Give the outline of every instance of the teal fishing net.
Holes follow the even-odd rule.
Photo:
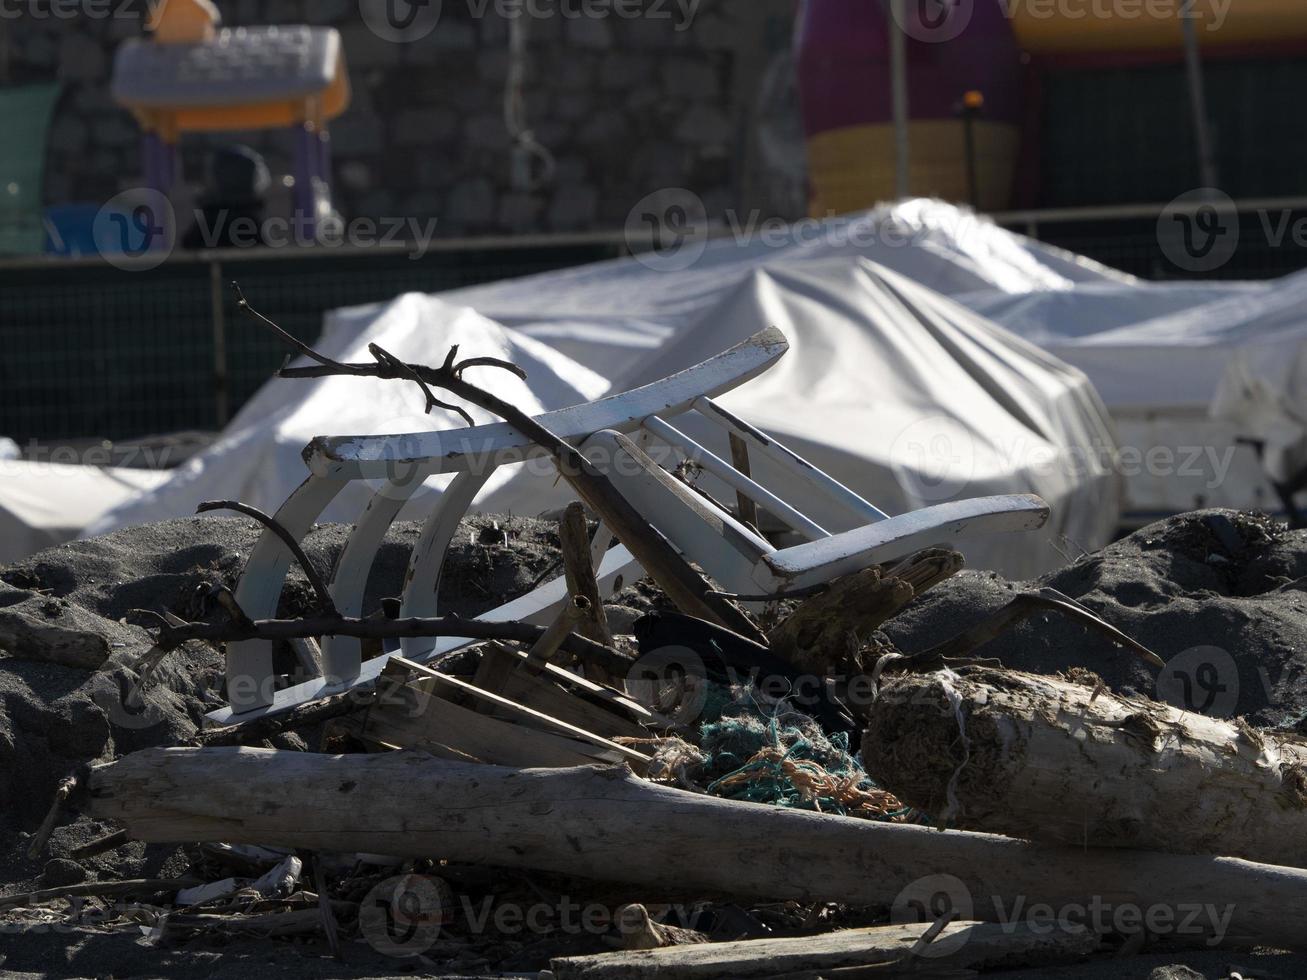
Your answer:
[[[911,811],[873,783],[851,751],[847,734],[827,735],[813,718],[780,705],[773,711],[754,703],[744,705],[727,700],[729,707],[701,727],[700,753],[704,759],[699,781],[707,783],[707,793],[725,798],[881,820],[904,820]]]

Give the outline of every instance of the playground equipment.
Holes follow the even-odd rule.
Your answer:
[[[166,195],[181,177],[178,144],[184,134],[265,129],[289,129],[295,137],[295,210],[310,236],[331,209],[329,141],[327,123],[345,111],[351,99],[342,40],[335,28],[302,26],[219,28],[220,14],[209,0],[165,0],[152,8],[150,21],[151,39],[129,39],[117,50],[111,87],[115,100],[132,111],[144,132],[144,164],[146,185]]]

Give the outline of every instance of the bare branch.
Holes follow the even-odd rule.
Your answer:
[[[297,540],[272,517],[249,505],[236,501],[209,501],[201,504],[197,509],[197,514],[219,510],[230,510],[252,518],[276,534],[287,547],[303,569],[318,598],[320,606],[324,612],[337,616],[337,610],[326,584],[305,553]]]
[[[413,380],[415,376],[427,385],[439,387],[499,417],[552,455],[559,473],[601,518],[677,605],[692,615],[719,623],[742,636],[763,644],[767,640],[759,628],[740,608],[715,593],[707,580],[697,572],[658,530],[652,527],[607,478],[573,447],[526,413],[490,392],[463,380],[460,372],[474,361],[486,367],[482,358],[455,364],[456,350],[450,351],[442,368],[401,364],[394,360],[372,365],[339,365],[320,355],[314,357],[323,367],[281,370],[280,377],[299,378],[345,375]],[[277,335],[290,340],[297,350],[303,346],[277,327]]]
[[[546,633],[545,627],[519,622],[494,622],[451,616],[429,619],[361,619],[332,614],[295,620],[263,620],[247,622],[189,623],[161,628],[156,643],[162,649],[171,651],[192,640],[220,643],[250,640],[284,640],[325,636],[342,636],[378,640],[412,638],[457,637],[473,640],[495,640],[534,644]],[[570,633],[563,640],[561,647],[581,659],[621,676],[626,676],[635,660],[614,649]]]

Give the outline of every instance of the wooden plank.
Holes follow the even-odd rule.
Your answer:
[[[474,428],[393,436],[345,436],[313,439],[304,453],[313,473],[347,479],[389,478],[397,464],[412,465],[412,475],[465,471],[475,465],[495,467],[546,454],[508,423],[497,423]],[[652,384],[590,403],[542,415],[537,420],[562,440],[584,438],[601,429],[635,430],[643,419],[657,414],[674,415],[683,413],[700,397],[726,393],[763,373],[788,351],[788,341],[777,328],[767,328],[738,345],[695,366]]]
[[[473,683],[484,690],[493,691],[519,704],[527,706],[552,717],[606,736],[648,737],[649,732],[626,715],[591,703],[560,688],[551,680],[522,669],[523,659],[501,645],[489,644],[485,649]],[[499,707],[487,704],[488,713],[502,717]],[[562,673],[569,673],[561,668],[555,668]],[[523,724],[534,724],[528,720]]]
[[[625,694],[600,684],[557,665],[550,664],[542,668],[542,675],[590,702],[622,715],[640,724],[655,727],[675,727],[675,722],[654,712]],[[523,663],[528,660],[528,653],[511,647],[499,645],[501,652]]]
[[[616,750],[627,762],[646,767],[651,760],[649,756],[571,724],[548,716],[536,710],[516,703],[498,695],[483,690],[470,683],[400,657],[393,657],[392,662],[424,676],[434,678],[441,684],[474,698],[490,702],[507,712],[524,720],[530,719],[560,734],[610,750]]]
[[[1043,526],[1049,515],[1048,505],[1034,494],[1014,494],[959,500],[924,508],[831,537],[763,555],[752,573],[755,583],[768,593],[804,588],[826,582],[934,545],[953,546],[957,538],[972,534],[1034,530]]]
[[[1009,926],[967,921],[947,924],[928,945],[921,942],[933,925],[910,923],[844,930],[819,935],[700,944],[585,956],[554,958],[549,965],[557,980],[713,980],[722,976],[742,980],[886,964],[883,976],[900,976],[911,966],[928,973],[932,968],[976,966],[1002,962],[1012,964],[1044,964],[1061,959],[1077,959],[1097,949],[1098,939],[1081,926],[1065,929],[1042,929],[1020,921]]]
[[[519,726],[479,714],[412,685],[383,682],[378,703],[369,709],[363,732],[365,738],[404,749],[420,749],[438,756],[465,760],[469,757],[484,763],[522,768],[559,768],[620,760],[616,753],[601,753],[587,743]]]

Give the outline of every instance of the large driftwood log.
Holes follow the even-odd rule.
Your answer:
[[[1182,710],[1158,702],[1115,695],[1089,674],[1085,682],[986,668],[969,668],[962,671],[901,676],[886,683],[872,709],[862,755],[869,774],[907,803],[948,819],[949,825],[1050,842],[1242,857],[1272,864],[1307,867],[1307,742]]]
[[[973,922],[956,922],[946,925],[927,945],[921,942],[930,924],[905,924],[838,931],[821,935],[786,938],[770,938],[553,959],[549,966],[556,980],[715,980],[722,977],[750,980],[806,971],[828,971],[852,967],[881,966],[883,977],[929,974],[935,969],[997,965],[1037,965],[1077,958],[1095,951],[1099,938],[1084,929],[1050,932]]]
[[[730,895],[891,906],[924,888],[928,900],[944,875],[951,906],[962,918],[1011,923],[1043,906],[1081,912],[1067,920],[1084,924],[1085,908],[1129,908],[1163,916],[1190,941],[1209,935],[1282,948],[1307,948],[1307,872],[1225,858],[1053,847],[986,835],[873,822],[725,800],[643,782],[621,767],[526,771],[449,762],[414,753],[332,756],[242,748],[145,750],[87,772],[85,805],[91,816],[120,821],[135,838],[155,842],[226,841],[318,850],[419,856]]]

